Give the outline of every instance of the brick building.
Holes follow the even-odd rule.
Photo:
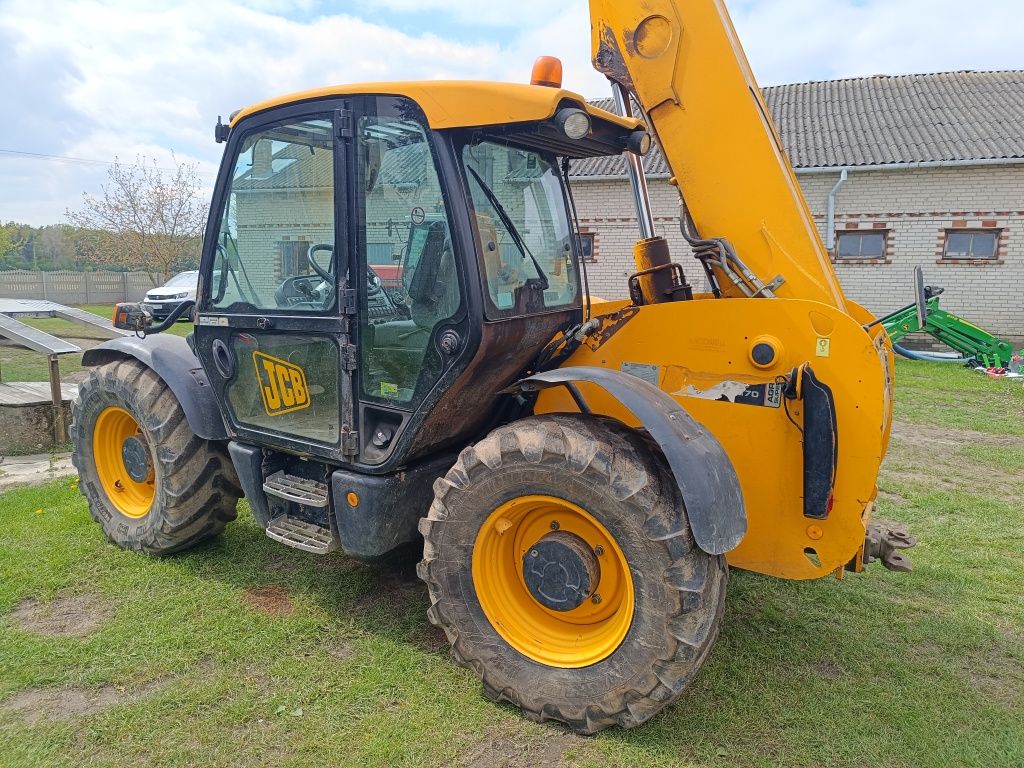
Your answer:
[[[824,240],[832,249],[837,274],[848,295],[879,315],[912,302],[912,270],[923,264],[927,283],[946,287],[942,306],[1002,336],[1024,337],[1024,71],[1007,72],[967,72],[854,79],[766,88],[765,96]],[[631,248],[638,235],[624,160],[604,158],[579,162],[574,169],[577,206],[592,254],[588,269],[592,292],[607,299],[625,296],[627,275],[633,271]],[[678,254],[689,254],[679,230],[678,192],[668,184],[667,166],[657,147],[645,158],[657,227]],[[692,283],[701,287],[705,281],[695,259],[680,258]],[[829,217],[830,192],[835,212]]]

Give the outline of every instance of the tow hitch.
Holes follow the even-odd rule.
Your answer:
[[[885,520],[873,520],[868,524],[864,554],[864,566],[878,559],[886,569],[894,571],[907,572],[912,571],[912,564],[910,560],[902,551],[917,545],[917,539],[911,535],[905,525]]]

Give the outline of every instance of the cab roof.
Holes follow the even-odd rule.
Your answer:
[[[231,128],[248,116],[277,107],[319,99],[353,95],[390,95],[408,97],[422,108],[431,129],[469,128],[548,120],[553,117],[566,100],[588,112],[593,119],[608,122],[628,132],[645,126],[640,120],[623,117],[591,105],[580,95],[565,89],[512,83],[500,83],[481,81],[408,81],[328,86],[294,93],[270,99],[242,109],[231,118]]]

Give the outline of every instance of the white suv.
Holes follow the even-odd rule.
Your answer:
[[[188,300],[196,301],[199,271],[187,271],[175,275],[162,286],[152,290],[147,293],[143,302],[143,307],[151,312],[156,319],[160,320],[164,319],[181,303]],[[182,319],[188,319],[187,315]]]

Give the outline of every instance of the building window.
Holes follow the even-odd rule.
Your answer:
[[[946,231],[945,249],[942,258],[949,260],[967,260],[984,259],[993,260],[998,257],[998,247],[1001,230],[991,229],[974,231],[958,229]]]
[[[884,230],[866,230],[862,231],[853,231],[839,232],[837,236],[836,254],[838,259],[875,259],[880,260],[885,258],[887,236],[888,232]]]
[[[307,255],[310,243],[304,240],[285,240],[279,242],[281,257],[281,277],[290,277],[309,274],[310,269]]]
[[[594,253],[595,239],[595,235],[591,233],[585,233],[578,236],[580,251],[583,261],[588,262],[592,262],[596,261]]]

